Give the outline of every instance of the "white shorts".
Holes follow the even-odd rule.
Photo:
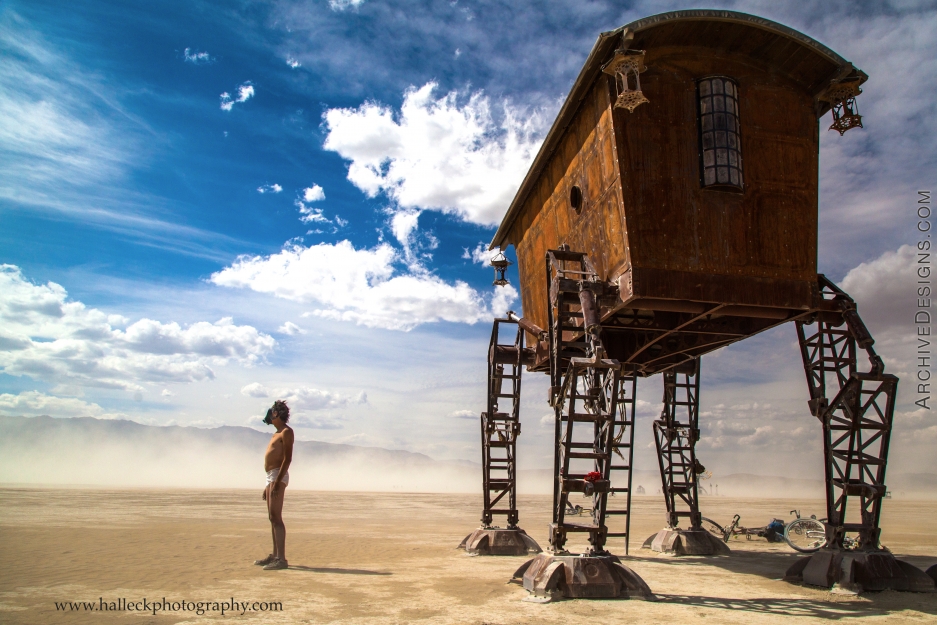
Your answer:
[[[266,474],[266,479],[267,485],[272,484],[276,479],[279,474],[280,468],[275,468],[270,470]],[[281,483],[283,486],[287,486],[289,482],[289,475],[288,471],[282,476]]]

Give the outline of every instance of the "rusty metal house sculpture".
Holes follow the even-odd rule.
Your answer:
[[[645,582],[607,550],[611,539],[628,551],[636,379],[664,375],[664,411],[653,427],[666,505],[666,527],[646,541],[648,548],[680,554],[720,554],[726,549],[700,528],[698,481],[703,468],[694,452],[699,435],[700,359],[705,354],[787,322],[795,321],[808,381],[810,412],[821,422],[826,466],[828,547],[790,568],[788,578],[826,587],[838,584],[856,589],[933,590],[933,582],[924,572],[897,560],[879,545],[879,521],[897,378],[886,373],[852,299],[817,271],[819,119],[832,109],[837,132],[862,126],[854,102],[867,75],[824,45],[779,23],[735,12],[699,10],[659,14],[600,35],[491,243],[491,248],[515,246],[525,318],[497,319],[489,353],[489,405],[482,417],[486,503],[484,523],[490,523],[494,502],[509,496],[508,525],[516,524],[513,471],[507,483],[489,477],[494,441],[512,448],[519,428],[517,410],[521,367],[550,374],[550,401],[555,413],[555,480],[548,550],[517,570],[525,588],[544,600],[559,597],[650,597]],[[592,496],[592,517],[586,523],[565,516],[571,493]],[[591,547],[579,556],[565,551],[568,534],[586,533]],[[497,342],[498,328],[510,322],[519,328],[511,346]],[[497,406],[507,380],[513,385],[511,416]],[[856,347],[867,353],[869,366],[862,366]]]

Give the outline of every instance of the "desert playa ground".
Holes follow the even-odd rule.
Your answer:
[[[798,556],[788,546],[732,540],[733,556],[718,558],[667,557],[640,549],[641,540],[661,527],[662,503],[657,496],[636,497],[631,555],[622,559],[649,583],[659,601],[573,600],[543,605],[523,601],[526,591],[507,581],[525,558],[467,556],[454,548],[477,524],[480,497],[465,495],[344,494],[289,491],[286,506],[290,571],[264,571],[250,563],[269,552],[269,529],[258,491],[18,489],[0,489],[0,623],[190,623],[209,622],[278,623],[470,623],[483,624],[604,622],[753,623],[839,621],[937,623],[937,596],[889,592],[852,597],[789,584],[778,579]],[[937,503],[891,500],[885,504],[883,542],[893,551],[923,569],[937,561],[937,540],[933,532]],[[281,612],[207,612],[201,616],[189,611],[167,613],[55,611],[55,601],[162,600],[173,602],[217,601],[282,602]],[[744,524],[761,525],[774,516],[785,517],[791,508],[820,513],[821,501],[703,499],[704,514],[722,521],[740,512]],[[520,498],[522,524],[543,546],[549,508],[547,496]],[[619,539],[610,545],[614,552],[623,552]]]

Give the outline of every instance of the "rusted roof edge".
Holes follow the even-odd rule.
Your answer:
[[[829,48],[800,32],[767,19],[739,12],[719,10],[685,10],[664,13],[640,19],[612,31],[604,32],[600,34],[547,135],[505,215],[489,246],[489,250],[501,246],[540,173],[558,146],[559,141],[579,107],[581,101],[592,84],[602,65],[616,44],[616,39],[624,32],[636,33],[672,21],[725,21],[748,25],[782,35],[801,43],[840,67],[852,65]],[[862,83],[867,78],[863,72],[858,71]]]

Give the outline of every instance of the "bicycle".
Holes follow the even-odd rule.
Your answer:
[[[726,526],[722,526],[711,519],[702,517],[704,529],[717,536],[727,543],[732,536],[739,536],[744,535],[748,541],[755,537],[764,538],[770,542],[785,542],[798,552],[807,553],[814,553],[826,545],[826,532],[824,524],[814,516],[807,518],[802,518],[797,510],[793,510],[790,514],[796,514],[797,518],[793,521],[785,525],[781,519],[773,519],[771,523],[763,527],[751,528],[740,525],[740,515],[734,515],[731,523]]]
[[[783,538],[794,550],[804,553],[812,553],[817,551],[827,544],[826,526],[812,514],[810,518],[802,518],[798,510],[791,510],[790,514],[796,515],[796,519],[788,524],[784,530]]]

